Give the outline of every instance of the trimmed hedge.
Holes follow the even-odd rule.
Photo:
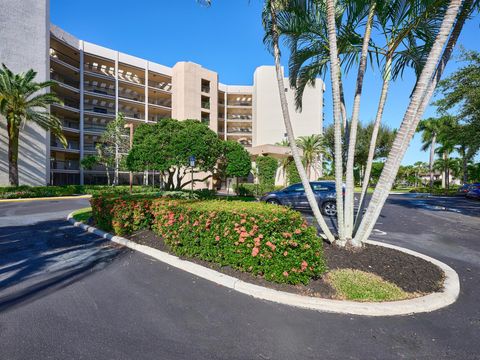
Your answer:
[[[7,187],[0,187],[0,199],[34,198],[43,197],[50,197],[76,195],[83,195],[118,194],[129,194],[129,186],[114,186],[92,185],[67,185],[65,186],[41,186],[33,187],[29,186]],[[148,186],[133,186],[133,193],[152,193],[156,194],[165,192]],[[215,197],[215,191],[203,189],[194,191],[197,197],[202,199],[213,198]],[[189,194],[189,191],[175,191],[175,193],[180,193]]]
[[[176,255],[197,258],[261,276],[270,281],[294,284],[302,283],[306,284],[313,278],[318,277],[327,270],[323,256],[322,240],[316,235],[316,228],[307,225],[300,213],[280,206],[266,204],[216,200],[212,201],[180,200],[144,196],[130,197],[118,197],[98,196],[91,199],[94,220],[98,226],[107,231],[112,231],[119,235],[127,235],[137,230],[149,228],[156,232]]]
[[[433,195],[444,196],[453,196],[458,195],[458,186],[451,186],[450,189],[436,188],[435,186],[432,190],[430,187],[422,187],[414,188],[409,191],[411,193],[429,193]]]

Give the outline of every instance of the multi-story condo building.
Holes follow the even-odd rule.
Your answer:
[[[235,86],[220,83],[218,73],[191,62],[178,62],[172,68],[78,39],[49,22],[48,0],[27,0],[20,2],[8,0],[6,9],[1,16],[0,35],[0,60],[17,72],[32,68],[38,71],[37,81],[51,79],[57,83],[55,90],[64,103],[51,106],[51,112],[61,119],[68,145],[65,149],[57,139],[30,123],[22,132],[19,161],[20,183],[33,185],[100,183],[106,181],[104,170],[100,167],[89,170],[82,169],[80,162],[85,156],[93,154],[107,123],[120,113],[124,115],[127,122],[134,124],[153,123],[163,118],[186,119],[197,119],[208,125],[221,139],[238,141],[250,151],[253,157],[262,154],[285,156],[289,149],[273,145],[285,138],[285,128],[283,122],[275,73],[273,66],[259,66],[253,75],[253,85]],[[324,84],[319,78],[315,87],[309,87],[305,90],[302,113],[295,111],[292,89],[286,88],[295,135],[299,136],[322,133],[323,98]],[[3,121],[0,130],[0,185],[8,184],[7,142],[6,131]]]

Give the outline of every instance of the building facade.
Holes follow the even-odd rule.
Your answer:
[[[108,122],[122,112],[127,122],[136,125],[155,122],[164,118],[173,118],[178,120],[197,119],[209,126],[221,139],[238,141],[254,155],[269,153],[280,157],[286,155],[289,151],[272,145],[285,139],[285,133],[274,66],[262,66],[257,68],[253,76],[253,85],[245,86],[221,84],[218,73],[191,62],[178,62],[172,67],[165,66],[78,39],[48,22],[48,1],[29,0],[21,3],[32,2],[19,15],[16,1],[8,0],[7,10],[11,11],[12,23],[33,16],[38,24],[26,29],[19,30],[17,26],[5,26],[16,31],[7,30],[10,42],[1,42],[0,61],[12,67],[14,71],[24,71],[31,67],[40,72],[37,80],[51,79],[57,83],[55,91],[63,103],[51,106],[51,112],[61,119],[68,145],[65,149],[56,138],[34,127],[23,134],[32,138],[23,142],[20,149],[20,183],[32,185],[53,184],[83,184],[102,183],[106,181],[105,171],[101,166],[88,170],[82,169],[79,162],[86,156],[95,154],[95,148]],[[293,127],[296,136],[322,133],[323,98],[324,84],[319,78],[315,87],[309,87],[305,90],[303,112],[296,112],[293,103],[293,90],[285,89],[291,110]],[[0,185],[8,184],[6,136],[5,128],[0,128]],[[39,10],[32,10],[33,4],[44,3],[46,7]],[[15,44],[17,38],[32,42]],[[17,58],[22,60],[21,66],[14,66]],[[32,170],[36,173],[34,177],[28,176]],[[2,41],[6,31],[2,28]],[[41,23],[40,18],[47,19]]]

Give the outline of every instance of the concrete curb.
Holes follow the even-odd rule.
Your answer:
[[[86,231],[150,256],[165,263],[199,277],[242,293],[261,299],[295,307],[326,312],[370,316],[394,316],[430,312],[447,306],[455,302],[459,295],[460,287],[458,274],[449,266],[435,259],[411,250],[388,244],[369,240],[370,244],[392,248],[421,258],[434,264],[442,269],[445,274],[444,288],[442,291],[413,299],[381,303],[348,301],[325,299],[300,295],[276,290],[248,283],[233,277],[182,259],[162,251],[147,246],[141,245],[120,236],[116,236],[80,222],[75,221],[71,212],[67,218],[70,223]]]
[[[36,201],[57,200],[61,200],[82,199],[86,199],[91,198],[91,195],[80,195],[76,196],[69,196],[49,197],[30,198],[10,199],[0,199],[0,203],[13,202],[21,202]]]

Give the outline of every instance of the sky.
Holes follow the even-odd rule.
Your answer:
[[[139,0],[135,1],[119,0],[50,0],[51,14],[51,22],[80,39],[168,66],[172,66],[179,61],[191,61],[217,72],[222,83],[234,85],[252,85],[254,68],[263,65],[274,65],[273,58],[263,44],[263,30],[261,20],[262,0],[214,0],[211,7],[202,6],[195,0]],[[398,128],[408,105],[409,96],[414,84],[414,75],[408,70],[402,79],[398,79],[391,87],[384,114],[383,122],[393,128]],[[366,75],[362,100],[360,117],[363,122],[374,120],[381,88],[381,72],[377,69],[372,70]],[[467,22],[457,44],[467,49],[480,51],[480,15]],[[420,134],[416,134],[403,160],[403,165],[412,164],[418,161],[428,161],[428,153],[421,151]],[[332,122],[332,98],[330,82],[328,76],[325,80],[326,87],[325,98],[325,113],[324,126]],[[347,107],[353,102],[353,93],[356,74],[356,69],[344,79]],[[458,46],[453,59],[450,61],[444,74],[447,75],[463,64],[456,61],[458,53]],[[288,77],[288,51],[283,51],[282,64]],[[423,117],[435,116],[435,107],[430,106]]]

